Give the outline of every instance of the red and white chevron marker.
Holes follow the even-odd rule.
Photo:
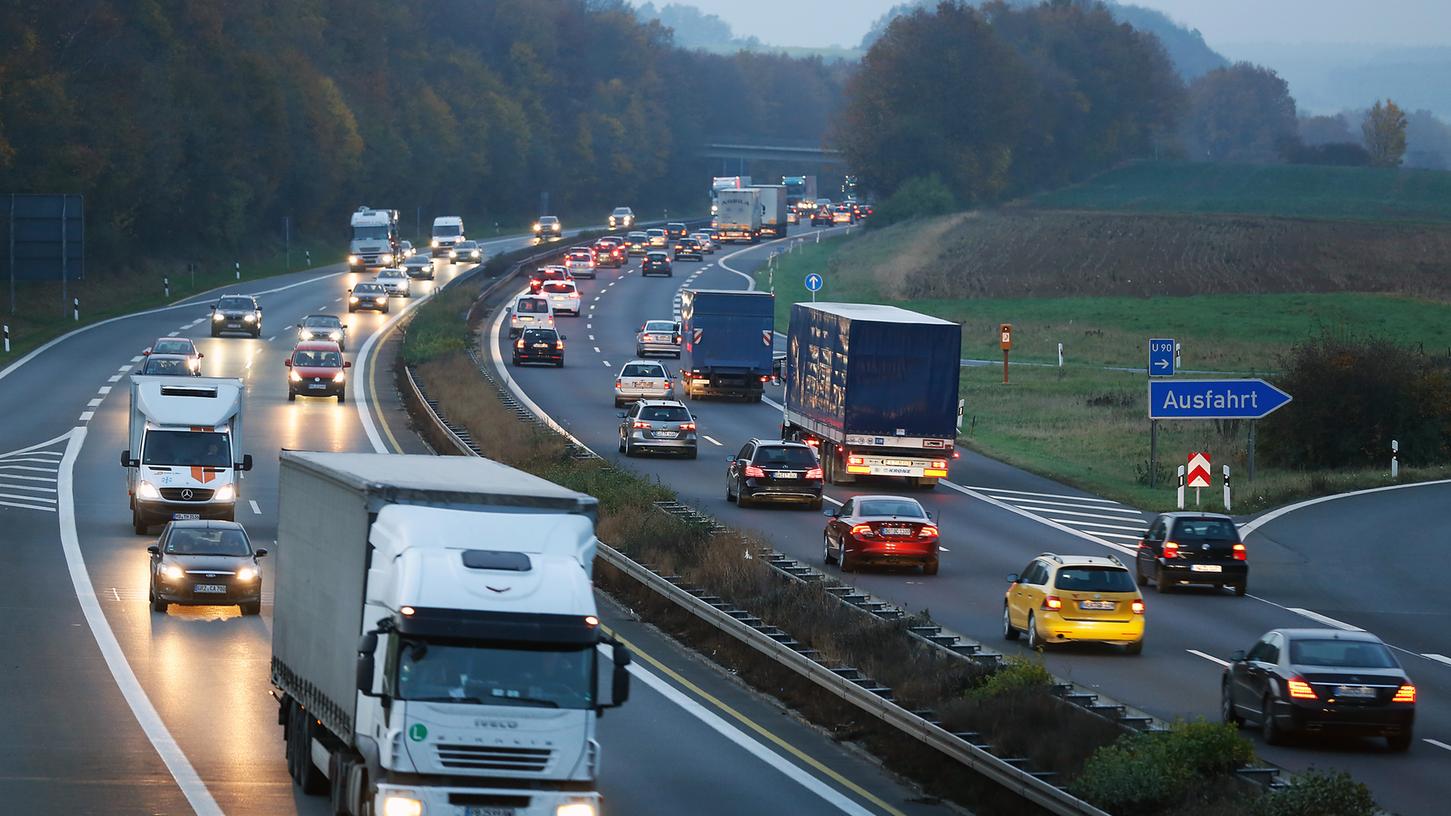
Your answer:
[[[1188,458],[1186,476],[1186,486],[1192,488],[1203,488],[1211,486],[1211,460],[1209,452],[1195,452],[1189,454]]]

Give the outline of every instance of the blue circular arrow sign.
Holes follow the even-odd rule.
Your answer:
[[[811,273],[806,276],[804,280],[805,287],[808,291],[815,292],[820,290],[824,284],[824,280],[823,276],[817,273]]]

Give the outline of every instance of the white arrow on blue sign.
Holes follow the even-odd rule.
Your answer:
[[[1220,380],[1177,380],[1150,380],[1148,384],[1149,418],[1155,420],[1228,419],[1260,419],[1292,401],[1291,395],[1260,379]]]
[[[811,273],[805,276],[804,283],[805,287],[808,291],[815,292],[820,290],[824,284],[824,280],[823,276],[817,273]]]
[[[1174,339],[1149,339],[1149,359],[1148,372],[1150,376],[1172,376],[1175,372],[1175,353],[1176,344]]]

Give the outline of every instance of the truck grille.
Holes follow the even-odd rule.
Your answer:
[[[546,770],[552,757],[552,749],[544,749],[447,744],[438,744],[436,750],[440,764],[448,769],[513,772],[542,772]]]
[[[163,499],[170,501],[194,501],[201,502],[208,501],[212,498],[213,490],[200,488],[161,488],[160,492]],[[182,495],[185,493],[190,495]]]

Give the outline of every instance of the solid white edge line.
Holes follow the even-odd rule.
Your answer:
[[[1435,739],[1429,738],[1423,738],[1423,741],[1436,747],[1451,751],[1451,745]]]
[[[1224,668],[1230,665],[1229,661],[1224,660],[1214,656],[1195,649],[1186,649],[1187,652],[1217,664]]]
[[[842,812],[856,816],[875,816],[872,812],[792,762],[753,739],[665,681],[635,663],[631,663],[627,670],[652,689],[721,736]],[[608,658],[610,654],[602,644],[596,647]]]
[[[373,348],[379,338],[385,335],[395,325],[413,310],[425,303],[443,289],[440,285],[417,297],[409,298],[407,303],[367,337],[357,354],[354,367],[355,371],[351,388],[356,391],[356,396],[352,399],[365,433],[375,453],[389,453],[378,430],[368,403],[367,378],[367,369]]]
[[[1290,611],[1328,626],[1348,631],[1366,631],[1361,628],[1306,609],[1294,607],[1285,607]]]
[[[1420,656],[1424,658],[1451,666],[1451,657],[1435,653],[1421,653]]]
[[[721,257],[715,262],[720,268],[744,278],[748,283],[746,291],[756,291],[756,283],[753,276],[735,269],[725,262],[730,259],[747,252],[779,243],[799,239],[799,236],[787,236],[760,243],[754,244]],[[838,230],[846,229],[850,227],[832,227],[820,231],[820,233],[828,233]]]
[[[223,816],[223,812],[166,727],[128,663],[122,649],[99,604],[79,545],[73,493],[73,468],[87,434],[86,427],[77,427],[72,430],[60,471],[59,527],[62,549],[78,602],[95,641],[118,688],[139,724],[196,814],[200,816]]]
[[[1335,500],[1374,493],[1411,488],[1451,484],[1451,480],[1434,480],[1406,484],[1385,486],[1341,493],[1307,500],[1282,507],[1264,514],[1240,526],[1241,537],[1246,538],[1264,525],[1286,514],[1311,506]]]
[[[501,327],[505,311],[499,309],[491,325],[488,337],[489,355],[500,380],[511,393],[533,413],[551,428],[565,436],[581,448],[594,453],[591,449],[557,423],[524,393],[523,389],[518,387],[511,377],[498,350]],[[519,291],[522,295],[528,288]],[[605,365],[609,365],[606,360]]]
[[[1037,496],[1051,498],[1067,498],[1079,501],[1118,505],[1117,501],[1093,497],[1014,490],[976,485],[967,485],[968,488],[985,492],[1013,494],[1027,496]]]

